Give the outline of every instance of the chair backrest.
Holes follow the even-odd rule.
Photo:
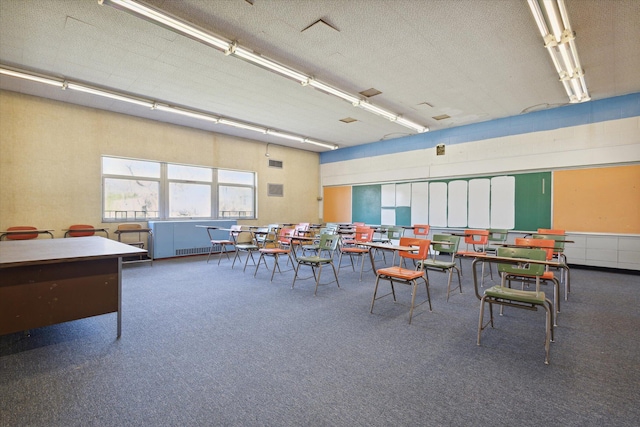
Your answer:
[[[38,237],[38,233],[26,233],[24,234],[18,233],[14,234],[7,234],[7,240],[25,240],[34,239]],[[7,229],[7,231],[16,231],[25,230],[23,231],[32,230],[37,230],[37,228],[32,226],[12,226]]]
[[[282,228],[279,230],[278,237],[278,242],[282,245],[290,245],[291,241],[290,236],[294,233],[294,229],[290,228]]]
[[[78,237],[91,236],[96,235],[92,225],[80,224],[74,224],[69,227],[68,236],[71,237]],[[73,230],[85,230],[83,231],[71,231]]]
[[[397,240],[398,242],[404,233],[404,229],[405,228],[401,227],[392,226],[387,229],[387,238],[391,241]]]
[[[520,238],[516,238],[514,242],[516,245],[536,247],[545,250],[546,256],[546,260],[551,260],[553,257],[555,242],[554,240],[548,239],[521,238]]]
[[[435,234],[432,239],[434,251],[441,253],[448,254],[455,254],[458,250],[459,244],[461,240],[459,236],[455,236],[446,234]],[[443,242],[443,244],[437,243],[438,242]]]
[[[527,248],[513,248],[499,247],[497,250],[497,256],[499,257],[524,259],[544,261],[546,258],[546,253],[543,249]],[[498,263],[498,271],[502,273],[518,275],[541,276],[545,273],[545,265],[529,263],[518,264]]]
[[[540,228],[537,230],[537,234],[554,235],[566,235],[565,230],[561,229],[546,229]]]
[[[141,224],[135,223],[124,223],[118,225],[117,230],[135,230],[140,229],[142,228]]]
[[[489,232],[488,241],[492,242],[501,243],[505,243],[508,237],[508,230],[506,229],[490,229],[488,230]]]
[[[298,235],[302,235],[305,233],[301,233],[308,230],[309,228],[309,223],[299,223],[299,224],[295,226],[295,234]]]
[[[326,231],[334,234],[337,233],[338,228],[339,228],[337,224],[333,223],[327,223],[325,227]],[[318,233],[321,234],[323,233]]]
[[[370,227],[366,227],[361,226],[357,227],[356,226],[355,239],[355,243],[362,243],[371,242],[373,239],[374,229]]]
[[[322,234],[320,237],[319,248],[318,246],[319,252],[324,251],[328,251],[331,253],[336,250],[338,243],[340,239],[339,235],[329,234]]]
[[[484,246],[488,244],[489,230],[480,230],[468,229],[464,231],[465,237],[465,243],[468,245],[473,245]]]
[[[429,255],[429,249],[431,242],[430,240],[422,238],[418,238],[402,237],[399,243],[400,246],[417,246],[419,250],[415,251],[399,251],[400,257],[423,261],[427,259]]]
[[[422,224],[415,224],[413,227],[413,232],[414,236],[421,236],[425,239],[428,235],[430,230],[430,225]]]
[[[534,239],[553,240],[554,242],[554,253],[562,253],[564,250],[565,243],[564,241],[567,236],[555,234],[535,234],[532,236]]]
[[[364,226],[365,226],[365,223],[363,222],[353,222],[352,225],[353,227]]]
[[[247,245],[247,244],[251,245],[256,243],[255,240],[254,235],[251,231],[247,230],[240,230],[236,236],[236,243],[240,245]]]

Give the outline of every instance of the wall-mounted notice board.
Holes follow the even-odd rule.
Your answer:
[[[352,186],[341,186],[339,187],[324,187],[323,192],[323,222],[351,222],[352,213],[351,206],[351,196]]]
[[[399,225],[429,224],[435,227],[464,228],[501,228],[528,231],[551,227],[551,172],[489,177],[465,178],[441,181],[360,185],[349,187],[325,187],[324,221],[333,222],[355,221],[370,224]],[[351,193],[347,192],[344,188],[351,188]]]
[[[640,234],[640,165],[560,171],[554,172],[553,207],[554,205],[553,227],[572,231],[635,234]]]

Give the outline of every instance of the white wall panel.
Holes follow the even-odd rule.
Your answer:
[[[484,229],[491,228],[490,215],[490,179],[473,179],[469,181],[468,214],[468,226],[471,228],[477,228]]]
[[[515,177],[511,176],[497,177],[491,179],[491,228],[506,229],[513,229],[515,225]]]
[[[467,227],[468,186],[466,180],[460,180],[458,181],[451,181],[448,185],[448,220],[447,222],[449,227]]]
[[[412,198],[411,207],[411,219],[413,224],[429,224],[429,201],[428,197],[429,193],[428,190],[429,184],[426,182],[422,182],[418,183],[412,183],[411,198]]]
[[[430,183],[429,188],[429,211],[430,225],[436,227],[447,227],[447,183],[438,182],[436,183]]]
[[[395,207],[411,207],[411,183],[405,183],[403,184],[396,184],[396,202]]]

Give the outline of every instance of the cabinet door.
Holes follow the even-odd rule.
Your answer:
[[[523,231],[535,231],[539,228],[551,228],[551,172],[541,172],[543,173],[521,174],[514,175],[516,179],[515,184],[515,229]]]

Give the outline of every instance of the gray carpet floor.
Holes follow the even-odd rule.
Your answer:
[[[109,314],[0,337],[0,426],[532,426],[639,426],[640,418],[640,275],[572,268],[572,291],[560,314],[550,365],[544,365],[544,313],[509,308],[496,321],[496,328],[484,331],[482,346],[476,345],[479,302],[473,293],[469,262],[464,263],[463,294],[456,293],[446,302],[446,275],[430,272],[433,312],[424,305],[416,309],[411,326],[408,320],[409,286],[398,286],[398,304],[388,297],[377,302],[373,314],[369,313],[374,281],[373,272],[366,272],[361,283],[359,273],[343,267],[339,275],[341,286],[323,284],[314,298],[312,280],[299,281],[291,290],[292,271],[277,274],[270,284],[270,272],[261,266],[255,279],[251,267],[244,273],[225,259],[219,266],[198,256],[123,267],[123,336],[116,340],[116,314]],[[323,282],[331,277],[329,270],[323,270]]]

